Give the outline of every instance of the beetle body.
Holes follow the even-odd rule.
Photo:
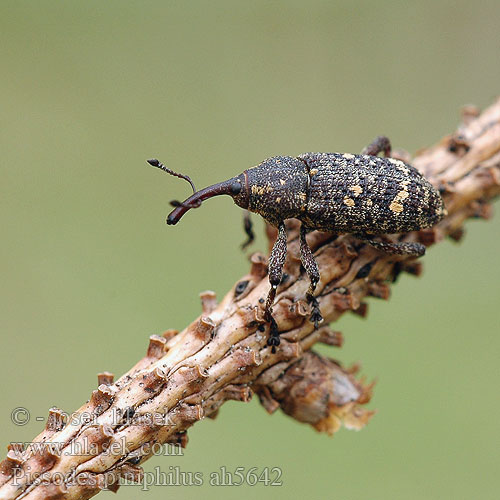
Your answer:
[[[405,242],[389,243],[372,240],[373,235],[403,233],[429,227],[439,221],[446,213],[442,198],[434,187],[411,165],[390,157],[390,141],[381,135],[359,155],[335,153],[306,153],[297,157],[281,156],[272,157],[228,180],[197,191],[189,178],[168,169],[156,160],[148,160],[152,165],[189,181],[195,193],[183,202],[171,202],[177,207],[167,216],[168,225],[176,224],[189,209],[199,207],[203,200],[223,194],[230,195],[238,206],[259,214],[270,223],[278,227],[278,235],[269,259],[269,279],[271,287],[266,304],[266,316],[271,325],[271,332],[268,342],[274,350],[279,343],[277,327],[271,313],[277,287],[281,281],[282,271],[286,256],[287,238],[284,221],[293,217],[301,221],[300,242],[301,261],[311,281],[306,296],[312,307],[311,320],[317,328],[322,319],[314,292],[320,277],[318,266],[306,241],[306,231],[317,230],[340,234],[351,233],[388,253],[422,255],[426,248],[418,243]],[[386,158],[375,156],[383,150]]]
[[[242,191],[233,197],[236,204],[260,215],[274,225],[285,219],[296,218],[303,222],[309,229],[339,233],[363,233],[375,235],[407,232],[432,226],[444,216],[444,205],[438,192],[414,167],[399,160],[366,155],[357,155],[334,153],[305,153],[297,158],[287,157],[273,157],[246,171],[233,181],[242,183]]]

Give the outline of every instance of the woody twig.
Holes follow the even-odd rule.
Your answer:
[[[56,408],[50,410],[45,429],[26,447],[10,444],[6,458],[0,464],[0,499],[87,499],[106,489],[117,491],[121,478],[140,481],[142,472],[140,465],[154,453],[155,445],[165,443],[186,446],[188,428],[204,417],[214,417],[227,400],[248,401],[255,392],[268,412],[281,410],[297,420],[314,426],[317,430],[332,434],[343,425],[349,428],[362,428],[374,413],[363,406],[371,397],[373,385],[356,378],[357,367],[344,368],[337,362],[314,353],[311,349],[317,342],[340,347],[343,335],[327,326],[315,330],[309,319],[310,307],[304,297],[309,283],[300,265],[298,225],[289,220],[289,250],[284,279],[278,290],[274,313],[282,339],[275,355],[266,344],[269,328],[264,317],[264,303],[269,288],[266,257],[260,253],[252,254],[249,273],[239,279],[219,304],[213,292],[201,293],[202,314],[181,332],[170,330],[150,338],[146,355],[117,380],[107,371],[98,375],[98,387],[84,405],[69,417]],[[465,107],[460,127],[433,147],[419,152],[412,162],[442,193],[449,214],[433,228],[387,238],[396,241],[419,242],[428,247],[449,237],[457,241],[462,238],[464,222],[470,218],[490,218],[491,200],[500,194],[500,99],[481,114],[473,107]],[[367,312],[367,297],[388,299],[391,285],[402,272],[420,275],[422,262],[403,255],[387,255],[349,235],[336,236],[314,231],[307,236],[320,268],[321,278],[317,288],[320,308],[327,325],[348,311],[364,316]],[[272,228],[267,228],[270,244],[275,236]]]

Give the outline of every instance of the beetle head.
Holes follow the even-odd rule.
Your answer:
[[[207,187],[196,192],[196,190],[193,183],[189,177],[175,172],[169,169],[156,159],[150,159],[148,163],[174,176],[187,180],[190,184],[193,190],[193,194],[184,201],[180,202],[176,200],[171,201],[171,205],[176,208],[167,216],[167,224],[174,225],[179,221],[186,212],[192,208],[198,208],[204,200],[221,195],[230,195],[238,206],[245,208],[248,206],[248,198],[246,176],[244,174]]]

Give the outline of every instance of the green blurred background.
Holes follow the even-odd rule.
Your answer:
[[[156,156],[173,168],[190,175],[198,187],[230,177],[272,155],[320,151],[358,151],[377,134],[388,134],[394,145],[412,151],[435,142],[458,125],[460,106],[471,102],[485,108],[500,90],[500,3],[479,1],[365,2],[350,1],[264,2],[3,1],[0,7],[1,233],[0,260],[2,283],[0,299],[2,401],[0,442],[29,441],[44,425],[34,420],[54,404],[69,412],[79,406],[96,386],[96,373],[105,369],[121,375],[145,352],[148,336],[168,328],[182,328],[200,312],[198,292],[213,288],[220,297],[249,266],[238,246],[242,240],[241,213],[225,196],[211,201],[173,230],[164,224],[170,200],[189,195],[189,185],[147,166],[144,159]],[[365,375],[379,379],[371,407],[379,410],[369,425],[359,433],[341,430],[333,440],[280,414],[268,416],[258,403],[227,403],[216,421],[202,421],[189,432],[190,442],[183,457],[157,457],[146,464],[146,469],[178,467],[184,472],[202,471],[206,482],[202,487],[154,487],[146,494],[133,487],[122,488],[118,498],[254,498],[272,498],[415,499],[498,498],[500,446],[498,392],[500,345],[498,310],[500,270],[498,265],[500,217],[488,222],[470,222],[462,244],[442,243],[427,253],[423,279],[402,276],[389,302],[371,300],[368,318],[344,317],[337,325],[347,336],[343,350],[322,350],[345,363],[362,360]],[[283,471],[281,487],[216,487],[208,485],[208,474],[221,468],[279,467]],[[31,423],[22,427],[10,423],[11,410],[20,405],[31,411]],[[259,221],[259,238],[253,250],[266,246]]]

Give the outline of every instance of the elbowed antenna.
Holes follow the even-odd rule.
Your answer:
[[[151,159],[146,161],[152,166],[156,167],[169,174],[176,177],[181,178],[189,182],[193,190],[193,193],[196,193],[196,189],[192,181],[189,176],[178,173],[168,168],[157,159]],[[173,200],[169,203],[173,206],[178,207],[184,207],[187,209],[192,208],[196,208],[200,206],[201,202],[194,202],[188,205],[186,202],[182,203],[177,200]]]
[[[197,192],[196,191],[194,184],[190,178],[191,177],[178,173],[174,172],[174,171],[168,168],[157,159],[151,159],[146,161],[152,166],[156,167],[173,176],[184,179],[189,182],[193,190],[193,193]]]
[[[189,182],[193,190],[193,194],[183,202],[175,200],[169,202],[176,208],[167,216],[167,224],[171,225],[175,225],[188,210],[192,208],[198,208],[204,200],[216,196],[225,194],[234,196],[240,193],[242,187],[241,182],[237,177],[210,186],[199,191],[196,191],[194,184],[189,176],[178,173],[166,167],[158,159],[151,159],[146,161],[151,165],[160,169],[171,175],[184,179]]]

